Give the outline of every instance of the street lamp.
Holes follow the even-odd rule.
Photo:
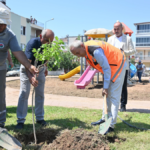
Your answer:
[[[54,20],[54,18],[50,18],[52,19],[46,21],[45,24],[45,30],[46,28],[46,23],[52,20]]]

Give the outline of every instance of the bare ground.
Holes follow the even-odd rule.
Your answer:
[[[74,86],[74,81],[78,79],[78,78],[73,77],[68,79],[64,81],[60,81],[60,79],[56,78],[52,78],[48,77],[47,79],[46,77],[45,92],[47,94],[53,94],[71,96],[83,97],[96,98],[102,98],[102,94],[101,96],[103,85],[101,80],[98,84],[95,82],[94,81],[94,85],[90,84],[84,89],[77,89],[75,85]],[[128,99],[131,100],[138,100],[142,101],[146,100],[150,100],[150,93],[149,91],[150,87],[150,83],[147,81],[149,80],[143,80],[143,82],[141,83],[137,83],[136,85],[129,87],[128,88]],[[17,81],[13,81],[7,82],[7,86],[18,89],[20,88],[20,80],[15,80]]]
[[[96,132],[89,132],[83,129],[69,130],[64,130],[60,132],[58,131],[60,130],[52,129],[44,129],[42,130],[37,132],[37,140],[38,144],[36,149],[47,150],[89,150],[87,149],[94,150],[110,150],[108,143],[112,143],[116,142],[121,143],[125,141],[127,139],[122,139],[115,136],[114,137],[104,136],[101,135]],[[28,146],[29,150],[32,146],[33,147],[30,142],[34,140],[34,136],[32,132],[32,134],[23,134],[25,135],[19,134],[15,136],[15,137],[21,140],[19,141],[21,142]]]

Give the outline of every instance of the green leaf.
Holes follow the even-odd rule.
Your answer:
[[[58,41],[59,40],[57,36],[54,38]]]

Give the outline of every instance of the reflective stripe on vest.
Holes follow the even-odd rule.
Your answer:
[[[122,68],[124,64],[124,54],[123,57],[122,62],[119,68],[115,74],[112,78],[111,81],[112,79],[112,83],[113,81],[116,77]]]

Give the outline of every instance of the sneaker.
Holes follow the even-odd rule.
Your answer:
[[[24,123],[18,123],[15,128],[15,129],[19,129],[19,130],[24,128]]]
[[[37,123],[43,126],[47,126],[47,122],[44,120],[40,120],[38,121],[37,122]]]

